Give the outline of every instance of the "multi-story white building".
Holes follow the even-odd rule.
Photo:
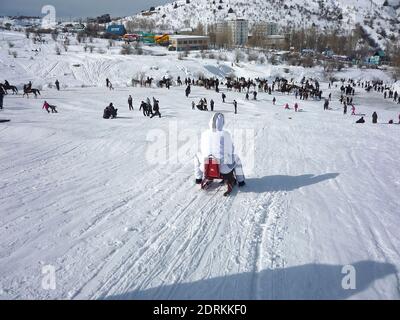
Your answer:
[[[262,23],[258,23],[253,27],[252,32],[253,36],[257,36],[262,37],[279,35],[279,29],[278,24],[271,22],[260,22]]]
[[[248,42],[249,32],[248,21],[243,19],[233,19],[229,20],[225,20],[227,21],[217,23],[216,28],[216,32],[218,33],[222,33],[229,32],[229,33],[231,37],[231,41],[233,45],[237,45],[239,46],[244,45]]]
[[[240,19],[236,19],[234,20],[230,20],[228,21],[228,25],[230,28],[232,35],[232,41],[234,45],[243,45],[247,44],[248,40],[249,34],[248,20]]]

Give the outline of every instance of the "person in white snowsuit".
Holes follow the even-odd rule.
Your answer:
[[[204,132],[203,133],[201,139],[201,151],[195,156],[194,163],[194,170],[196,182],[198,185],[202,182],[204,174],[203,172],[204,168],[204,162],[211,156],[217,159],[220,165],[220,173],[224,176],[228,176],[233,173],[236,181],[232,183],[238,182],[240,188],[245,185],[245,178],[239,156],[236,154],[231,136],[228,131],[223,130],[225,122],[224,115],[220,113],[216,113],[212,117],[209,124],[210,129]],[[229,184],[228,186],[228,192],[229,190]]]

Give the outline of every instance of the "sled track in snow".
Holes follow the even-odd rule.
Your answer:
[[[84,228],[79,231],[78,237],[81,238],[88,233],[94,229],[100,226],[103,222],[107,222],[111,218],[115,218],[119,216],[129,210],[130,208],[126,208],[129,204],[142,200],[142,201],[149,196],[146,192],[142,192],[132,196],[127,197],[118,201],[118,203],[104,209],[94,217],[94,219],[87,224]],[[163,180],[163,182],[158,184],[161,189],[169,184],[174,178],[173,176],[169,176],[168,178]],[[143,178],[137,180],[135,183],[139,185],[146,180],[146,175],[143,175]],[[135,190],[131,188],[123,193],[128,194]],[[163,195],[169,191],[166,187],[162,193]],[[125,210],[119,210],[125,208]]]
[[[155,230],[147,230],[147,234],[151,235],[141,247],[139,251],[132,249],[135,243],[128,242],[120,249],[112,255],[96,274],[80,291],[75,297],[107,298],[110,294],[124,292],[132,289],[132,279],[141,279],[135,287],[135,290],[146,289],[153,278],[162,279],[162,282],[170,277],[177,268],[187,270],[192,267],[192,263],[188,263],[188,257],[199,247],[199,243],[205,242],[209,233],[217,218],[221,218],[223,214],[219,216],[215,214],[227,203],[232,203],[233,198],[227,198],[223,201],[213,196],[206,195],[207,201],[203,206],[199,206],[200,201],[205,199],[199,191],[185,206],[178,209],[172,217],[163,225],[159,224]],[[104,283],[100,284],[102,279],[107,279]],[[117,258],[120,263],[114,263]],[[168,266],[165,266],[165,261],[168,261]],[[196,206],[201,207],[195,211]],[[224,208],[229,210],[229,206]],[[186,265],[182,266],[185,261]]]
[[[229,253],[232,259],[236,255],[236,261],[239,266],[243,260],[248,260],[250,255],[254,278],[249,295],[253,298],[257,298],[259,289],[257,273],[265,268],[284,267],[284,261],[279,255],[285,229],[283,216],[284,210],[282,193],[269,193],[249,202],[253,203],[243,217],[249,226],[239,233],[232,226],[243,212],[232,209],[237,197],[219,198],[220,187],[214,193],[208,194],[197,193],[185,206],[176,205],[177,209],[173,216],[164,224],[159,222],[155,228],[150,228],[145,232],[150,237],[141,245],[139,250],[135,249],[136,239],[129,240],[120,248],[112,252],[105,262],[97,270],[81,289],[72,298],[106,299],[118,295],[128,299],[136,297],[143,290],[155,287],[160,288],[167,285],[170,289],[168,293],[158,291],[152,295],[150,299],[174,299],[174,284],[178,285],[200,270],[204,278],[212,277],[211,272],[212,262],[211,257],[221,252]],[[256,248],[249,247],[247,253],[239,251],[231,252],[232,248],[236,249],[233,244],[247,245],[255,236],[260,238]],[[220,273],[229,271],[221,267]],[[237,199],[241,196],[239,192]]]
[[[156,269],[147,275],[141,286],[147,288],[151,287],[151,280],[161,276],[163,284],[170,284],[172,280],[175,283],[182,283],[190,274],[194,272],[202,258],[202,254],[205,250],[208,243],[212,243],[220,223],[219,219],[224,218],[225,214],[223,208],[229,210],[233,200],[228,198],[220,202],[218,200],[210,201],[211,205],[205,205],[195,213],[188,231],[184,226],[178,234],[174,234],[174,240],[170,242],[166,248],[163,248],[166,256],[169,251],[176,254],[169,258],[170,263],[166,267],[166,272],[162,269]],[[154,298],[173,298],[173,293],[168,296],[161,296],[157,293]],[[180,241],[181,243],[178,248],[174,248],[174,244]],[[181,213],[186,214],[188,208]],[[188,214],[192,214],[192,210]],[[201,249],[201,253],[197,252]],[[176,278],[175,274],[179,275]]]
[[[252,260],[252,267],[253,277],[250,292],[250,299],[259,299],[261,290],[260,285],[261,280],[259,277],[259,273],[266,269],[284,268],[285,264],[285,259],[281,257],[284,238],[287,229],[286,222],[287,203],[285,199],[285,193],[281,192],[271,192],[261,196],[254,202],[246,213],[246,217],[254,217],[252,222],[253,226],[251,229],[251,238],[255,239],[256,244],[248,249],[252,252],[248,253]],[[274,284],[270,282],[270,292],[274,297],[273,290]]]

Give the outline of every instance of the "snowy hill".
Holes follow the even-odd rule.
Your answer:
[[[344,115],[339,100],[340,90],[334,86],[329,89],[319,68],[288,67],[289,75],[282,66],[245,62],[233,65],[229,62],[196,58],[196,51],[181,61],[176,52],[168,52],[163,48],[143,48],[165,56],[121,56],[119,43],[108,49],[106,40],[94,39],[95,52],[84,52],[83,47],[72,40],[69,51],[56,55],[50,36],[45,37],[49,44],[35,45],[21,33],[0,32],[0,72],[5,80],[20,87],[31,79],[33,86],[43,88],[39,97],[22,98],[22,94],[5,96],[0,118],[12,121],[0,124],[0,162],[2,166],[0,184],[0,299],[331,299],[400,299],[400,217],[399,213],[400,167],[398,141],[400,125],[386,125],[389,119],[398,119],[399,105],[375,92],[368,93],[357,86],[354,98],[358,113],[366,114],[367,124],[355,125],[358,116]],[[284,103],[295,104],[295,95],[259,93],[258,101],[246,100],[243,93],[220,89],[228,95],[226,104],[215,91],[193,86],[190,98],[185,98],[183,86],[174,86],[170,89],[128,86],[131,77],[141,71],[157,79],[167,74],[173,77],[196,77],[200,71],[210,77],[233,71],[238,75],[246,77],[305,76],[319,78],[325,95],[332,93],[331,111],[323,111],[323,101],[297,100],[303,112],[283,109]],[[197,139],[207,127],[212,112],[191,111],[191,102],[203,98],[215,100],[216,111],[223,113],[243,163],[248,185],[225,199],[219,189],[203,192],[193,182],[193,156],[198,150]],[[333,76],[366,80],[379,79],[390,82],[390,75],[380,70],[346,69]],[[160,101],[162,118],[148,119],[139,110],[140,101],[153,96]],[[356,269],[356,289],[348,290],[342,287],[344,265]],[[111,102],[119,109],[118,118],[109,121],[102,118],[103,108]],[[50,115],[42,109],[44,100],[58,107],[59,113]],[[47,270],[53,270],[55,287],[50,290]],[[370,120],[373,110],[379,113],[379,124],[373,125]],[[48,87],[56,78],[61,82],[61,91]],[[134,111],[129,111],[127,101],[130,93],[134,100]],[[111,91],[104,86],[108,76],[116,89]],[[233,98],[239,103],[239,114],[233,114]],[[13,42],[16,56],[10,56],[8,42]]]
[[[176,30],[186,27],[196,27],[199,22],[205,25],[217,22],[226,19],[232,10],[237,17],[248,19],[251,23],[263,21],[276,22],[282,27],[288,27],[297,28],[310,27],[314,24],[320,28],[348,30],[354,27],[358,22],[366,31],[380,46],[385,47],[385,42],[391,35],[398,36],[400,28],[399,20],[400,6],[400,0],[374,0],[370,1],[360,0],[292,0],[285,1],[281,0],[253,0],[249,1],[241,0],[190,0],[190,4],[184,0],[172,2],[155,8],[153,14],[144,16],[140,14],[124,19],[128,21],[139,17],[153,20],[157,26],[163,26],[172,27]]]

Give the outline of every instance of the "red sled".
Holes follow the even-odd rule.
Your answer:
[[[218,161],[215,157],[209,155],[208,159],[205,159],[204,176],[201,186],[202,189],[207,189],[208,186],[215,180],[222,180],[224,179],[221,174],[220,171],[220,165]]]

